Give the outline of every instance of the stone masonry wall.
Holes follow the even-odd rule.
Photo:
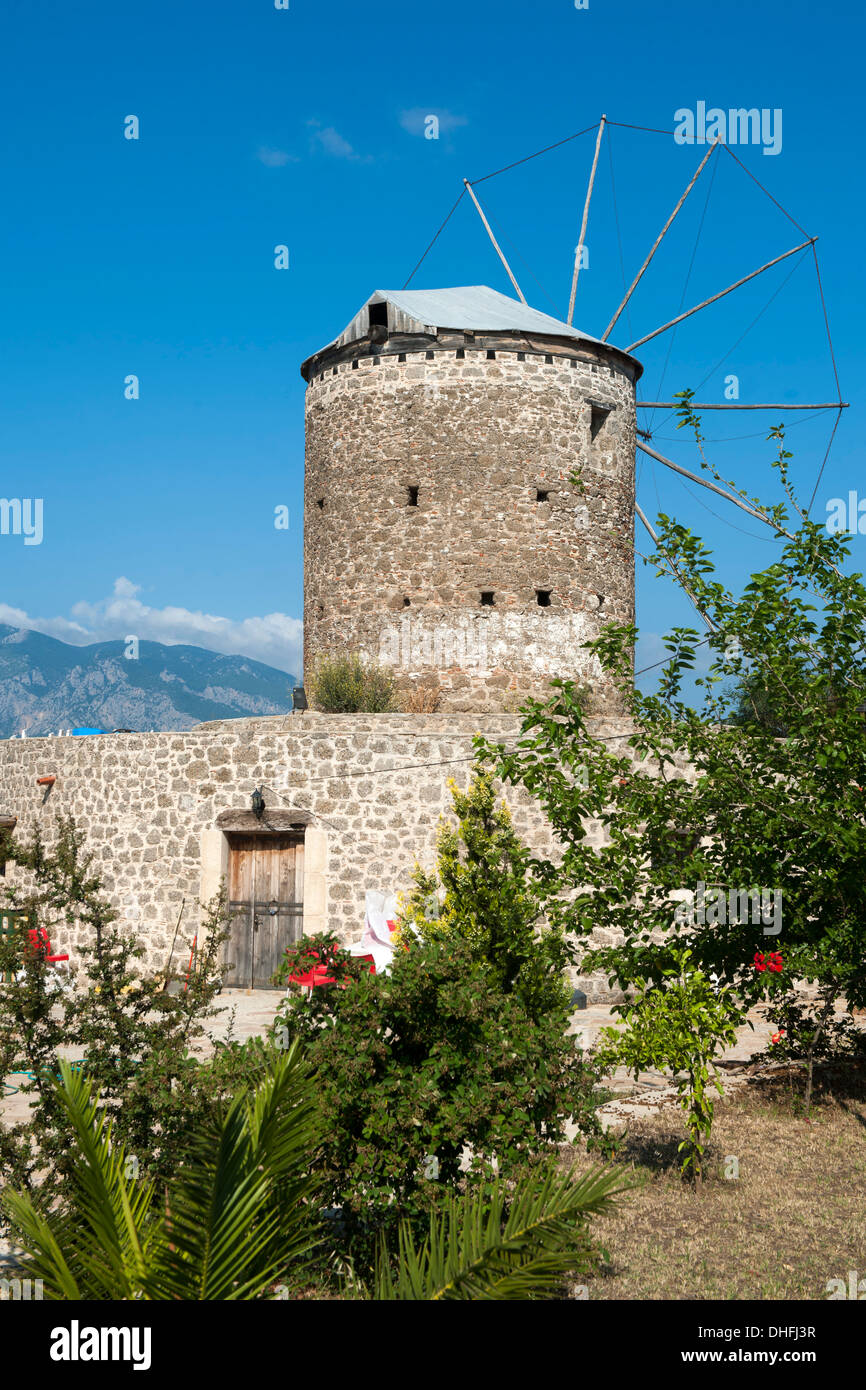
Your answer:
[[[598,714],[617,713],[615,696],[581,646],[606,622],[634,620],[634,369],[629,360],[583,343],[566,354],[446,347],[438,342],[425,350],[369,356],[369,344],[358,344],[358,356],[323,369],[309,384],[306,401],[305,568],[305,670],[308,681],[321,655],[356,653],[394,667],[401,683],[439,685],[444,711],[515,710],[527,694],[541,694],[551,676],[575,677],[592,689]],[[568,480],[577,464],[582,466],[583,495]],[[592,405],[610,407],[608,415],[593,420]],[[546,607],[539,604],[538,591],[550,597]]]
[[[58,814],[74,816],[96,858],[94,864],[125,924],[143,939],[148,970],[164,970],[182,898],[188,902],[179,942],[189,942],[197,925],[197,904],[217,890],[226,842],[216,819],[227,811],[248,811],[253,788],[263,783],[267,808],[311,813],[305,871],[305,931],[333,928],[347,944],[361,937],[366,889],[407,890],[414,861],[432,868],[438,816],[450,812],[449,777],[465,787],[471,769],[474,732],[507,743],[515,741],[521,725],[516,716],[306,715],[221,721],[188,732],[7,740],[0,743],[0,814],[17,816],[16,835],[27,840],[38,825],[50,843]],[[535,851],[556,852],[538,807],[524,793],[507,794],[518,833]],[[629,727],[625,720],[604,720],[597,724],[598,733],[625,738]],[[579,980],[591,1001],[606,997],[604,979]],[[64,932],[54,946],[71,951],[74,966],[80,938]],[[35,785],[38,776],[57,778],[51,790]],[[9,863],[5,883],[14,884],[19,871]],[[316,836],[316,864],[310,850]]]

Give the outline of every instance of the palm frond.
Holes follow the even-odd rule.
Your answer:
[[[9,1192],[3,1198],[15,1233],[29,1251],[22,1264],[28,1274],[41,1279],[50,1298],[133,1298],[139,1293],[145,1273],[151,1232],[149,1218],[154,1185],[126,1178],[127,1157],[124,1148],[112,1146],[111,1123],[92,1096],[92,1085],[63,1061],[56,1093],[68,1116],[73,1137],[73,1161],[70,1174],[71,1196],[60,1212],[45,1216],[28,1196]]]
[[[17,1260],[26,1276],[43,1282],[43,1296],[50,1300],[82,1300],[84,1294],[69,1264],[52,1225],[37,1209],[29,1196],[12,1191],[3,1194],[2,1202],[8,1214],[14,1238],[23,1246],[26,1253]]]
[[[319,1133],[313,1083],[296,1046],[275,1059],[267,1079],[252,1095],[236,1097],[222,1122],[200,1133],[171,1188],[169,1213],[154,1212],[153,1185],[126,1178],[126,1152],[111,1143],[111,1124],[81,1076],[62,1063],[58,1092],[68,1116],[75,1143],[69,1189],[55,1210],[44,1212],[30,1197],[10,1192],[3,1198],[17,1239],[27,1253],[21,1262],[26,1274],[42,1279],[46,1297],[109,1300],[144,1298],[200,1300],[256,1298],[289,1265],[296,1266],[318,1240],[317,1183],[310,1171]]]
[[[431,1218],[428,1238],[418,1247],[408,1224],[401,1224],[394,1268],[385,1250],[380,1251],[376,1272],[376,1297],[387,1300],[496,1300],[552,1297],[566,1277],[590,1270],[597,1259],[589,1234],[588,1217],[609,1211],[615,1196],[633,1186],[620,1172],[601,1167],[575,1182],[572,1174],[550,1171],[522,1179],[510,1192],[502,1182],[486,1194],[472,1192],[450,1199],[444,1211]]]
[[[251,1096],[237,1097],[230,1106],[217,1134],[202,1133],[172,1187],[170,1215],[147,1283],[152,1297],[206,1300],[258,1298],[280,1273],[316,1243],[317,1226],[311,1161],[319,1132],[312,1081],[295,1045],[273,1063],[270,1074]]]

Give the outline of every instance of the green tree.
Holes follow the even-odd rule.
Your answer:
[[[220,948],[226,932],[225,906],[220,897],[203,909],[199,931],[204,943],[187,989],[173,996],[165,992],[161,977],[147,976],[141,965],[143,949],[133,934],[122,931],[73,819],[60,817],[54,843],[48,848],[38,830],[29,844],[7,840],[5,856],[22,870],[22,885],[4,888],[5,899],[35,926],[46,930],[55,949],[74,925],[83,936],[82,964],[73,989],[58,991],[56,975],[41,953],[30,948],[25,928],[0,936],[0,971],[20,978],[0,991],[0,1074],[17,1074],[21,1091],[30,1096],[31,1110],[28,1120],[9,1126],[0,1123],[0,1176],[30,1191],[46,1191],[69,1173],[70,1163],[66,1118],[53,1083],[62,1057],[71,1049],[107,1103],[116,1108],[115,1134],[137,1158],[143,1170],[167,1180],[173,1173],[180,1137],[197,1124],[203,1107],[213,1101],[201,1077],[212,1078],[190,1054],[191,1044],[204,1033],[204,1022],[214,1014],[213,1001],[222,983]]]
[[[703,972],[692,965],[690,950],[684,949],[673,954],[673,963],[656,983],[643,978],[634,981],[635,995],[613,1007],[626,1024],[622,1033],[614,1028],[603,1029],[596,1059],[599,1066],[611,1070],[621,1064],[634,1073],[636,1080],[641,1070],[669,1068],[674,1074],[681,1107],[685,1114],[688,1137],[678,1148],[684,1155],[681,1167],[683,1175],[698,1181],[702,1176],[704,1154],[709,1139],[714,1113],[711,1085],[722,1095],[723,1088],[711,1065],[719,1047],[734,1044],[739,1010],[728,989],[717,990]]]
[[[711,554],[696,535],[664,514],[657,519],[658,541],[647,563],[685,589],[706,620],[711,661],[707,675],[695,675],[701,634],[690,628],[676,628],[665,641],[669,653],[655,693],[645,695],[632,684],[634,627],[609,624],[589,647],[616,686],[634,731],[622,739],[600,737],[583,713],[574,685],[559,681],[549,703],[528,702],[520,744],[513,751],[478,740],[479,753],[502,780],[523,786],[539,801],[562,847],[562,858],[533,865],[551,920],[590,948],[593,933],[613,944],[588,949],[582,968],[603,968],[624,991],[641,981],[662,982],[682,943],[691,948],[696,966],[739,1000],[741,1019],[751,1004],[770,996],[770,980],[805,980],[818,986],[820,1009],[844,996],[849,1008],[866,1005],[866,883],[862,870],[866,848],[866,751],[864,641],[866,590],[860,573],[847,573],[845,539],[810,520],[792,492],[782,430],[774,428],[776,467],[786,501],[771,507],[743,494],[777,533],[778,557],[735,594],[717,578]],[[787,731],[781,737],[761,717],[730,723],[731,708],[738,700],[729,683],[756,672],[773,710],[784,710]],[[680,423],[694,428],[702,448],[700,427],[685,392]],[[682,687],[693,677],[700,707],[686,700]],[[589,831],[596,824],[605,832],[600,846]]]
[[[515,833],[508,808],[502,800],[498,804],[491,774],[477,767],[466,793],[460,791],[453,779],[449,783],[457,826],[441,824],[437,837],[437,870],[428,874],[418,865],[413,872],[413,889],[401,910],[401,922],[424,940],[443,942],[464,941],[478,961],[488,964],[501,990],[517,995],[532,1018],[539,1021],[547,1012],[561,1010],[571,997],[563,975],[571,953],[558,927],[541,929],[541,908],[530,853]]]
[[[332,987],[314,989],[311,998],[291,996],[274,1023],[277,1039],[303,1041],[318,1079],[318,1100],[326,1120],[321,1159],[328,1203],[341,1209],[352,1256],[369,1264],[382,1230],[392,1235],[400,1218],[409,1220],[417,1234],[446,1196],[462,1182],[481,1190],[497,1175],[511,1179],[554,1158],[569,1120],[601,1142],[594,1091],[599,1074],[575,1046],[566,1005],[534,1019],[516,992],[506,992],[495,969],[477,957],[465,941],[415,943],[408,952],[397,952],[389,974],[369,975],[330,938],[311,938],[290,955],[301,971],[312,950],[328,961]]]

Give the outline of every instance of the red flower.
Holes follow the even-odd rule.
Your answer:
[[[757,971],[762,972],[768,969],[774,973],[781,973],[783,966],[782,957],[779,952],[773,952],[766,956],[761,952],[756,952],[754,959],[754,964]]]
[[[778,1044],[786,1031],[781,1027],[777,1032],[772,1035],[771,1042],[774,1044]]]

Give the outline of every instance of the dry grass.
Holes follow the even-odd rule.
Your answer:
[[[400,708],[403,713],[422,714],[435,713],[439,707],[441,699],[441,688],[437,685],[427,685],[421,684],[400,692],[399,698]]]
[[[731,1299],[820,1300],[826,1298],[828,1279],[846,1277],[855,1268],[866,1278],[866,1065],[823,1069],[810,1119],[804,1118],[799,1097],[801,1080],[777,1074],[765,1080],[755,1079],[717,1103],[711,1149],[701,1190],[694,1191],[679,1178],[677,1147],[683,1136],[679,1110],[670,1107],[631,1123],[617,1162],[633,1169],[644,1185],[621,1200],[616,1214],[594,1223],[596,1235],[610,1257],[599,1274],[587,1280],[590,1299],[656,1300]],[[731,1154],[739,1160],[738,1180],[724,1178],[725,1158]],[[562,1156],[571,1162],[576,1156],[570,1149]],[[576,1159],[581,1168],[589,1165],[583,1155]]]

